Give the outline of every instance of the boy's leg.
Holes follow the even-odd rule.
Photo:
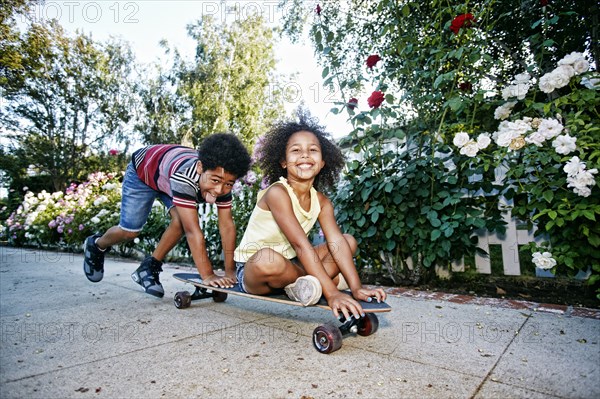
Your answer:
[[[144,225],[151,210],[152,204],[158,193],[142,182],[138,177],[133,165],[130,163],[127,168],[122,188],[121,213],[119,226],[113,226],[102,235],[96,234],[90,236],[85,240],[84,269],[85,274],[88,279],[93,282],[98,282],[102,280],[104,269],[104,258],[106,251],[110,250],[110,246],[135,238]]]
[[[153,252],[152,257],[159,261],[163,261],[166,256],[177,244],[183,236],[184,234],[183,228],[177,212],[176,208],[172,207],[169,211],[171,222],[163,234],[157,246]]]

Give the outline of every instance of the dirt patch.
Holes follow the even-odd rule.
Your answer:
[[[449,280],[436,279],[427,283],[416,285],[402,285],[403,288],[407,288],[424,291],[443,292],[464,295],[469,295],[487,298],[496,298],[521,300],[547,304],[553,304],[600,309],[600,301],[596,296],[598,285],[591,286],[582,281],[564,278],[541,278],[525,276],[506,277],[488,276],[472,276],[466,277],[455,275]],[[363,278],[363,283],[380,285],[393,287],[398,285],[389,280],[380,276],[376,278]]]

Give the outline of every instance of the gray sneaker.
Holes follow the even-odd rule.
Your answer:
[[[318,279],[311,275],[307,275],[298,278],[295,282],[285,287],[285,291],[290,299],[300,302],[304,306],[308,306],[316,304],[320,299],[322,295],[322,288]]]
[[[103,279],[104,267],[104,259],[105,255],[110,249],[110,247],[103,251],[98,248],[95,242],[97,238],[101,237],[101,234],[96,234],[86,238],[84,245],[84,264],[83,266],[86,277],[92,282],[98,282]]]
[[[131,275],[132,280],[144,288],[145,292],[156,297],[161,298],[164,296],[164,290],[159,280],[159,273],[162,272],[162,263],[151,256],[147,256],[142,262],[141,264]]]

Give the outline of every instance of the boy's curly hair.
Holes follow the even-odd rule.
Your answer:
[[[198,157],[202,164],[203,170],[209,170],[221,167],[227,172],[232,174],[237,178],[244,177],[250,168],[251,159],[247,149],[241,141],[233,134],[218,133],[210,135],[203,139],[198,149]]]
[[[258,165],[263,169],[266,180],[270,183],[278,181],[280,177],[287,177],[287,169],[282,168],[281,163],[285,158],[285,153],[288,140],[295,132],[306,131],[313,133],[318,139],[321,147],[322,155],[325,165],[315,179],[313,184],[317,191],[333,187],[345,163],[345,159],[341,151],[330,136],[318,122],[307,113],[302,111],[297,111],[298,121],[277,121],[260,141],[260,146],[256,155]]]

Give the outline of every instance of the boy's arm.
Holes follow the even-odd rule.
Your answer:
[[[231,287],[232,284],[227,277],[220,277],[215,275],[206,249],[205,238],[200,228],[197,210],[193,208],[178,207],[177,210],[179,214],[182,226],[195,264],[202,279],[205,284],[210,285],[224,287]]]
[[[234,253],[236,241],[236,230],[232,214],[232,208],[218,208],[218,225],[221,238],[224,255],[225,272],[227,277],[235,279],[235,272]]]

